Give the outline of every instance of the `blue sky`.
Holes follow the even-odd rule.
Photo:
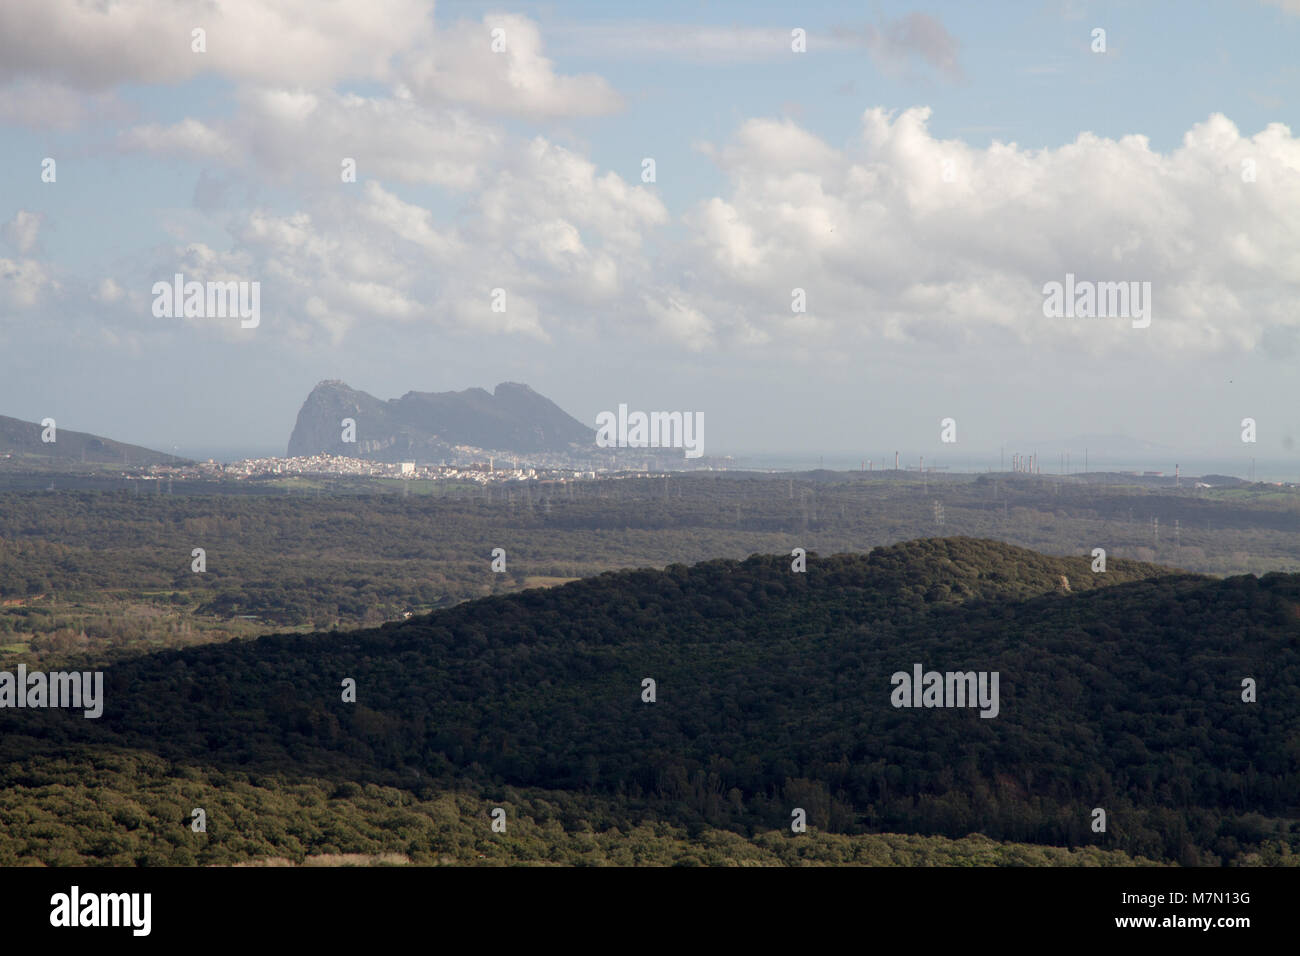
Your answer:
[[[1300,425],[1293,398],[1300,283],[1300,147],[1295,139],[1300,3],[666,3],[632,8],[599,3],[273,3],[128,0],[102,11],[64,0],[15,0],[0,10],[0,413],[197,455],[282,449],[301,401],[319,379],[341,378],[380,397],[523,380],[586,422],[616,405],[705,412],[711,454],[761,450],[870,456],[872,448],[966,458],[1043,436],[1125,433],[1198,455],[1292,457]],[[1070,272],[1099,281],[1151,281],[1155,306],[1149,330],[1107,317],[1070,322],[1044,319],[1041,286]],[[218,319],[159,319],[150,312],[151,285],[180,271],[197,280],[259,281],[264,315],[256,330]],[[938,420],[957,417],[961,450],[938,446]],[[1260,420],[1258,446],[1242,448],[1239,421]],[[357,183],[339,181],[341,157],[358,159]],[[510,295],[504,316],[486,307],[494,287]],[[57,182],[40,181],[42,158],[57,159]],[[192,27],[208,30],[205,53],[190,50]],[[789,50],[794,27],[807,31],[807,53]],[[790,312],[793,288],[806,290],[807,313]],[[655,158],[656,182],[641,182],[642,158]],[[506,29],[504,51],[489,50],[492,27]],[[1106,52],[1091,49],[1096,27],[1106,30]]]

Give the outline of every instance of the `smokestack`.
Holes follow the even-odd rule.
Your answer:
[[[895,471],[899,471],[899,453],[900,452],[896,451],[895,456]]]

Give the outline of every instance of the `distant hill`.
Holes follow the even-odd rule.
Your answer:
[[[337,798],[371,793],[370,784],[433,792],[478,785],[521,814],[541,791],[564,819],[626,833],[648,819],[699,833],[710,827],[745,834],[788,828],[792,807],[806,810],[809,828],[834,834],[907,833],[1110,850],[1186,865],[1300,861],[1300,656],[1300,576],[1276,573],[1219,580],[1116,559],[1094,574],[1089,557],[1055,558],[982,539],[917,540],[860,554],[809,556],[806,573],[792,573],[790,554],[611,573],[553,588],[479,600],[374,630],[279,636],[141,656],[107,669],[103,719],[77,721],[49,711],[0,711],[0,751],[10,760],[3,787],[66,785],[129,793],[137,784],[102,755],[148,752],[163,777],[185,767],[338,781]],[[925,670],[1000,674],[999,707],[988,719],[973,706],[899,708],[893,702],[893,675]],[[422,847],[393,799],[370,829],[407,828],[371,851]],[[0,859],[18,858],[15,840],[32,840],[18,828],[0,842]],[[116,832],[103,814],[102,830],[76,837],[94,848]],[[355,852],[329,829],[317,852]],[[101,760],[93,781],[67,761]],[[355,679],[356,703],[340,701],[341,679]],[[1245,677],[1258,684],[1258,703],[1242,702]],[[1092,830],[1097,807],[1108,814],[1105,833]],[[47,767],[55,742],[61,749],[58,776]],[[656,681],[656,701],[642,699],[645,678]],[[183,818],[181,797],[159,811]],[[332,801],[312,813],[346,813]],[[303,816],[295,804],[284,810],[286,822]],[[265,833],[286,831],[263,818]],[[145,834],[163,826],[142,818]]]
[[[336,380],[319,382],[303,403],[287,448],[290,457],[331,454],[382,461],[434,461],[448,457],[454,445],[517,453],[564,453],[580,448],[585,451],[594,447],[595,430],[574,419],[554,403],[522,383],[500,383],[492,393],[480,388],[445,392],[409,392],[398,399],[381,400]],[[355,443],[344,442],[342,422],[347,417],[356,422]]]
[[[0,415],[0,455],[8,455],[25,463],[36,464],[80,463],[144,465],[159,464],[178,465],[188,463],[186,459],[90,434],[57,427],[54,442],[42,442],[43,428],[40,424]]]

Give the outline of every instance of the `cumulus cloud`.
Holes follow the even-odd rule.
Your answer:
[[[601,115],[613,112],[622,107],[622,99],[604,79],[596,75],[562,76],[555,73],[553,63],[542,54],[541,32],[535,22],[518,15],[496,15],[485,17],[482,22],[458,21],[439,31],[436,41],[427,52],[413,60],[403,68],[403,80],[415,96],[423,101],[464,103],[486,112],[534,117]],[[493,51],[494,31],[501,50]]]
[[[867,110],[853,142],[831,145],[792,119],[749,119],[724,142],[700,146],[722,174],[725,188],[692,204],[667,236],[668,213],[653,187],[625,180],[548,136],[509,133],[500,116],[549,119],[610,113],[622,100],[604,78],[558,74],[533,20],[504,14],[434,26],[427,3],[408,0],[321,5],[311,0],[86,4],[68,0],[15,0],[0,7],[0,98],[0,117],[22,117],[15,90],[43,95],[53,125],[80,122],[87,114],[84,92],[126,83],[179,82],[207,69],[234,80],[233,110],[129,125],[115,139],[118,147],[222,168],[195,186],[197,212],[228,228],[229,248],[185,241],[190,220],[162,222],[182,240],[147,265],[152,281],[182,270],[201,279],[259,279],[264,285],[266,320],[258,334],[338,342],[356,331],[413,326],[547,338],[562,327],[656,336],[692,350],[739,348],[836,356],[853,341],[963,343],[997,335],[1100,349],[1130,347],[1135,335],[1120,323],[1048,320],[1042,316],[1042,286],[1071,272],[1083,280],[1152,282],[1154,315],[1146,339],[1173,350],[1246,349],[1285,339],[1300,323],[1287,307],[1300,283],[1300,143],[1277,123],[1249,137],[1217,113],[1191,129],[1177,149],[1157,153],[1142,135],[1109,140],[1086,132],[1060,147],[1032,150],[997,142],[982,148],[931,134],[928,109]],[[865,49],[889,70],[921,65],[954,80],[961,75],[958,44],[937,19],[915,13],[809,38],[809,46]],[[765,56],[789,52],[788,29],[584,24],[578,34],[663,54]],[[33,256],[41,224],[30,212],[5,225],[4,302],[29,305],[59,286]],[[137,275],[87,293],[101,304],[138,311]],[[228,184],[243,179],[250,195],[285,186],[238,209]],[[207,54],[190,52],[190,29],[207,29]],[[356,159],[358,183],[340,183],[340,160]],[[489,308],[494,288],[507,290],[506,312]],[[355,77],[376,81],[353,93],[337,85]],[[795,288],[806,296],[807,313],[790,310]]]
[[[31,251],[37,244],[42,220],[42,215],[26,210],[19,210],[13,219],[7,222],[0,228],[0,232],[8,243],[21,254],[25,254]]]
[[[453,108],[424,108],[406,98],[255,88],[239,92],[237,113],[228,119],[205,122],[190,118],[169,125],[141,124],[123,131],[117,138],[118,148],[217,163],[256,175],[259,181],[282,185],[293,182],[340,183],[343,158],[355,160],[357,178],[377,177],[391,181],[467,189],[477,184],[480,167],[494,163],[506,139],[500,130]]]
[[[930,135],[928,108],[892,114],[880,109],[866,110],[857,142],[835,150],[787,121],[754,120],[743,124],[730,144],[706,149],[729,179],[729,194],[698,203],[685,217],[691,229],[676,267],[692,277],[675,293],[679,312],[699,315],[718,340],[795,342],[823,337],[827,349],[853,338],[963,341],[994,331],[1026,340],[1066,340],[1097,349],[1132,345],[1128,323],[1044,319],[1042,286],[1070,274],[1096,281],[1151,281],[1154,307],[1150,337],[1165,349],[1247,349],[1259,345],[1268,329],[1300,324],[1290,305],[1300,281],[1300,250],[1294,226],[1300,219],[1300,142],[1280,123],[1247,138],[1224,116],[1215,114],[1189,131],[1180,148],[1161,154],[1139,135],[1112,140],[1085,133],[1063,147],[1031,151],[998,142],[984,149]],[[791,289],[806,289],[808,313],[791,314]]]
[[[712,322],[697,309],[668,294],[660,299],[649,297],[645,300],[646,311],[654,321],[656,330],[671,341],[681,344],[690,350],[698,352],[715,345]]]
[[[188,118],[172,125],[146,124],[137,126],[123,132],[118,138],[118,144],[122,149],[144,151],[190,159],[211,160],[226,162],[239,162],[242,155],[231,138],[220,131],[196,119]]]
[[[0,226],[0,235],[9,249],[17,254],[15,258],[0,257],[0,310],[0,322],[6,317],[5,312],[31,308],[60,293],[61,287],[48,265],[28,254],[37,250],[43,215],[26,210],[18,210],[14,217]]]
[[[600,76],[559,75],[545,55],[538,24],[518,15],[492,15],[479,22],[462,20],[434,29],[431,5],[423,0],[358,0],[322,4],[317,0],[228,0],[216,6],[204,0],[117,0],[110,4],[89,4],[76,0],[9,0],[0,6],[0,85],[0,115],[36,121],[37,115],[21,95],[36,90],[61,122],[72,122],[90,113],[76,91],[104,91],[125,84],[175,84],[206,73],[222,76],[241,86],[277,91],[322,91],[349,80],[382,82],[423,103],[458,104],[483,112],[540,119],[605,114],[621,108],[621,96]],[[376,101],[322,103],[287,92],[267,92],[254,108],[287,110],[291,123],[322,107],[316,121],[380,109]],[[195,52],[193,31],[202,29],[204,52]],[[502,51],[493,52],[492,30],[501,30]],[[186,130],[174,130],[172,136],[184,139]]]
[[[229,224],[231,247],[222,251],[203,244],[179,245],[156,255],[155,280],[179,271],[196,280],[237,279],[262,281],[265,318],[260,333],[302,342],[321,336],[337,344],[349,334],[377,334],[396,325],[421,325],[442,331],[522,335],[545,341],[554,327],[586,321],[582,316],[595,310],[626,311],[629,293],[646,286],[651,267],[641,247],[645,232],[669,220],[663,204],[645,186],[629,184],[569,150],[538,136],[487,173],[484,188],[469,193],[454,222],[441,222],[427,209],[374,180],[312,194],[309,207],[285,214],[259,208],[236,214]],[[492,310],[492,289],[505,289],[505,312]]]
[[[92,294],[92,298],[96,301],[105,304],[111,304],[121,301],[125,296],[125,292],[112,277],[104,277]]]
[[[46,294],[59,292],[59,285],[50,274],[46,266],[32,259],[15,259],[0,258],[0,306],[21,309],[33,307],[43,300]]]
[[[421,0],[367,0],[363,3],[321,3],[316,0],[224,0],[219,5],[202,0],[116,0],[112,3],[86,3],[81,0],[8,0],[0,6],[0,77],[33,76],[85,90],[99,90],[125,83],[175,83],[209,71],[242,81],[291,87],[328,85],[342,78],[389,78],[394,57],[429,40],[432,29],[429,5]],[[192,51],[192,30],[206,30],[206,53]]]
[[[1178,149],[1157,153],[1142,135],[1109,140],[1087,132],[1061,147],[1033,150],[997,142],[983,148],[931,135],[926,107],[893,113],[877,108],[865,111],[856,138],[833,147],[788,118],[747,120],[726,142],[701,147],[725,176],[726,190],[689,206],[672,238],[659,233],[669,215],[653,189],[600,170],[588,159],[543,137],[493,151],[454,213],[439,213],[377,181],[313,192],[296,213],[244,212],[231,225],[234,254],[279,304],[273,324],[292,338],[342,341],[349,333],[423,323],[446,331],[522,335],[545,341],[561,327],[620,336],[648,335],[696,351],[739,348],[832,358],[854,343],[928,343],[942,350],[1009,338],[1101,352],[1145,344],[1167,352],[1255,349],[1300,325],[1288,306],[1300,282],[1300,142],[1281,124],[1248,137],[1217,113],[1189,130]],[[1043,315],[1043,286],[1070,273],[1085,280],[1151,282],[1153,325],[1140,333],[1124,321],[1047,319]],[[507,290],[506,313],[490,310],[491,289]],[[808,312],[791,311],[793,289],[803,289]]]

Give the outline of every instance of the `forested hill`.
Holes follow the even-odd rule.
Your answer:
[[[0,415],[0,455],[6,456],[10,465],[39,468],[43,464],[59,462],[80,462],[136,465],[180,465],[190,463],[186,459],[90,434],[55,426],[52,431],[44,425]]]
[[[610,573],[564,586],[484,599],[370,631],[266,638],[149,655],[114,666],[106,676],[106,708],[102,720],[72,719],[67,713],[0,711],[7,760],[21,747],[67,753],[85,745],[147,749],[177,763],[242,772],[260,770],[414,788],[464,785],[528,787],[607,800],[616,826],[649,819],[749,833],[789,825],[792,808],[804,808],[814,828],[844,833],[899,832],[1105,848],[1187,864],[1296,859],[1300,834],[1300,576],[1279,574],[1218,580],[1120,560],[1094,574],[1090,558],[1054,558],[982,539],[917,540],[860,554],[808,558],[806,573],[793,572],[789,555]],[[999,673],[997,716],[985,719],[977,707],[899,708],[891,704],[891,674],[924,670]],[[357,703],[341,702],[343,679],[356,679]],[[1258,702],[1242,702],[1242,679],[1257,683]],[[1095,807],[1107,811],[1107,831],[1092,831]],[[643,702],[643,679],[655,680],[656,701]]]

